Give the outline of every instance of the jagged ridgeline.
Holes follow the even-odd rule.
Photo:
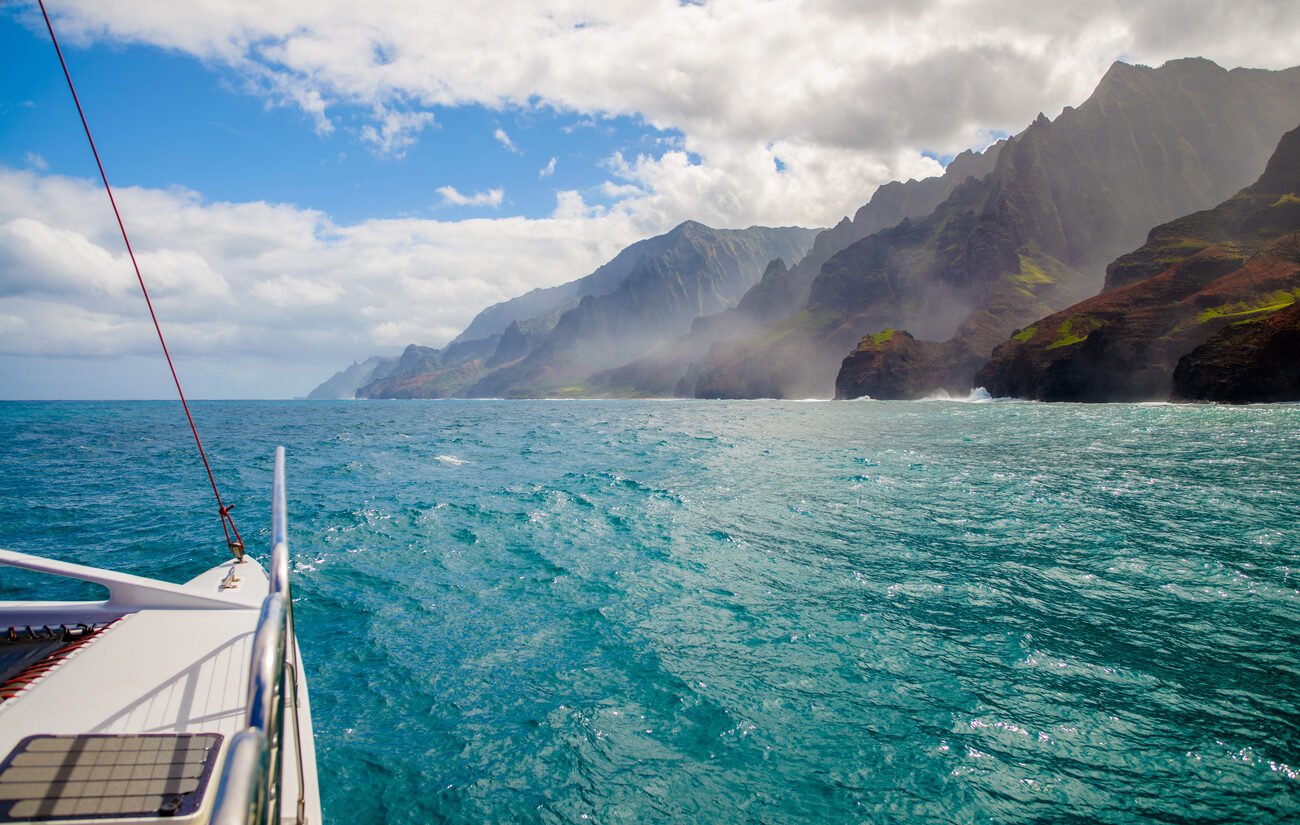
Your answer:
[[[1127,401],[1177,399],[1239,402],[1300,400],[1300,216],[1300,130],[1284,135],[1260,179],[1213,209],[1197,212],[1154,228],[1143,246],[1110,264],[1104,293],[1032,323],[1000,346],[975,379],[993,393],[1043,400],[1086,401]]]
[[[586,277],[555,288],[538,290],[484,310],[457,339],[442,350],[411,345],[395,363],[383,362],[367,376],[362,365],[353,366],[353,380],[366,379],[350,388],[362,398],[513,397],[606,395],[609,388],[590,382],[594,373],[626,363],[650,349],[687,332],[693,319],[734,306],[774,259],[797,261],[808,251],[816,233],[815,229],[753,227],[742,230],[717,230],[689,220],[662,236],[638,242]],[[331,380],[338,397],[347,394],[348,382],[341,374]]]
[[[695,320],[689,333],[660,347],[624,367],[599,374],[596,380],[612,391],[624,394],[695,396],[698,364],[716,345],[739,352],[763,345],[765,327],[799,310],[806,303],[813,281],[826,261],[849,245],[903,220],[924,216],[946,200],[963,181],[990,173],[1004,142],[999,141],[982,152],[966,151],[956,156],[947,166],[943,175],[921,180],[887,183],[876,190],[869,202],[859,209],[852,220],[847,219],[817,235],[810,250],[791,268],[782,261],[773,261],[758,283],[745,294],[736,307]],[[782,397],[782,389],[763,380],[749,385],[742,378],[743,397]]]
[[[995,346],[1036,320],[1099,292],[1108,262],[1139,245],[1151,227],[1222,201],[1257,177],[1280,137],[1300,120],[1300,67],[1278,72],[1221,68],[1203,59],[1184,59],[1153,68],[1115,63],[1086,102],[1050,120],[1042,115],[1023,132],[980,153],[962,153],[940,177],[882,186],[852,219],[819,233],[798,229],[713,230],[689,221],[666,235],[639,242],[584,279],[509,300],[486,309],[444,350],[412,346],[398,359],[372,359],[343,372],[314,392],[339,397],[482,397],[551,395],[733,397],[918,397],[938,388],[965,393]]]
[[[1279,72],[1239,69],[1227,71],[1204,59],[1174,60],[1158,69],[1115,63],[1086,102],[1050,121],[1043,116],[1000,149],[994,169],[981,179],[966,179],[930,214],[900,223],[849,245],[822,264],[801,309],[744,337],[716,345],[692,367],[694,396],[828,396],[838,385],[840,397],[909,398],[941,388],[964,393],[996,344],[1039,318],[1096,293],[1102,287],[1106,264],[1141,243],[1150,227],[1221,201],[1257,177],[1281,135],[1300,121],[1300,67]],[[844,357],[859,344],[849,363]]]
[[[822,263],[845,246],[907,217],[927,214],[945,199],[961,181],[989,173],[996,159],[1001,141],[984,152],[964,152],[955,157],[942,176],[918,181],[892,182],[882,186],[854,216],[825,231],[795,230],[803,248],[796,254],[772,256],[736,307],[733,299],[722,312],[711,309],[695,317],[687,335],[662,341],[633,354],[625,366],[595,372],[583,387],[599,395],[668,396],[678,389],[689,395],[682,380],[692,361],[705,353],[714,341],[797,310],[807,298],[809,288]],[[577,307],[585,296],[600,297],[616,291],[646,258],[669,250],[678,231],[701,225],[689,223],[668,234],[633,244],[589,276],[552,288],[538,289],[484,309],[444,351],[411,344],[400,358],[376,356],[339,372],[307,396],[315,400],[366,397],[435,397],[467,393],[470,386],[452,376],[433,376],[451,366],[475,369],[473,351],[489,350],[492,354],[482,366],[492,369],[527,355],[542,342],[566,311]],[[425,396],[417,386],[405,391],[398,383],[418,384],[417,376],[442,387]],[[393,376],[408,376],[390,382],[378,383]]]
[[[355,363],[337,373],[314,389],[305,397],[309,400],[353,399],[358,388],[391,373],[400,359],[394,357],[372,356],[364,361]]]

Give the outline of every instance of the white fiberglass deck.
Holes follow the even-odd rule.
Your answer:
[[[221,564],[182,586],[97,570],[0,551],[0,559],[9,564],[95,581],[109,587],[113,596],[105,603],[0,603],[0,626],[37,626],[107,621],[127,612],[9,700],[0,702],[0,761],[29,736],[45,735],[217,733],[222,737],[218,771],[231,738],[247,725],[248,688],[252,643],[268,582],[264,570],[254,562]],[[292,726],[286,724],[282,821],[293,821],[298,782],[292,754],[294,746]],[[307,723],[302,737],[308,764],[315,767],[305,683],[299,679],[298,714]],[[172,821],[205,822],[210,814],[216,781],[208,782],[199,810],[190,817],[167,817]],[[308,778],[308,823],[321,822],[314,775]],[[73,819],[78,822],[157,822],[154,817]],[[231,588],[222,584],[233,565],[240,582]]]

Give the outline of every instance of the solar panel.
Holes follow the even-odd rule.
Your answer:
[[[0,766],[0,823],[52,820],[90,820],[110,818],[136,818],[185,817],[199,810],[220,749],[221,734],[195,734],[75,735],[71,736],[35,735],[22,740]]]

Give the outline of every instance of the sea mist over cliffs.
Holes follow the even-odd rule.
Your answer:
[[[757,228],[721,231],[688,221],[669,233],[633,245],[589,276],[488,307],[445,349],[412,346],[398,359],[371,359],[331,378],[312,397],[419,398],[452,397],[628,397],[777,398],[835,397],[918,398],[940,389],[958,397],[968,392],[995,348],[1049,316],[1102,291],[1108,265],[1138,247],[1152,227],[1218,204],[1257,178],[1284,133],[1300,123],[1300,71],[1225,70],[1205,59],[1183,59],[1155,68],[1115,63],[1088,99],[985,149],[957,156],[940,177],[882,186],[853,218],[824,231]],[[1073,348],[1095,331],[1082,326],[1047,343]]]

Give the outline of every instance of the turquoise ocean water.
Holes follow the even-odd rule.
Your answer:
[[[252,548],[267,541],[272,447],[287,446],[297,615],[314,708],[326,818],[333,823],[1283,822],[1300,815],[1300,407],[1053,406],[1023,403],[544,402],[206,403],[194,406],[219,479]],[[181,581],[224,558],[218,521],[177,403],[0,403],[0,546]],[[76,594],[74,588],[0,570],[2,597]]]

